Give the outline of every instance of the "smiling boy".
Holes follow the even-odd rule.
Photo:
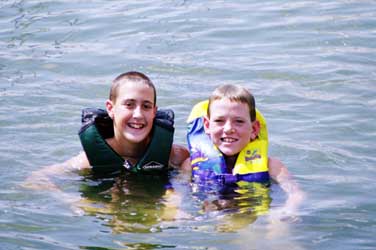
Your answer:
[[[185,159],[189,157],[189,151],[183,146],[173,144],[174,129],[173,124],[174,115],[172,110],[158,110],[156,103],[156,92],[154,84],[147,76],[140,72],[131,71],[122,74],[115,78],[111,87],[109,98],[105,103],[107,110],[95,109],[83,109],[82,126],[79,132],[80,139],[84,150],[74,157],[62,163],[49,166],[34,172],[28,179],[29,186],[55,187],[49,180],[48,176],[75,170],[90,169],[94,174],[105,175],[111,175],[126,172],[154,175],[165,174],[170,167],[179,167]]]
[[[256,109],[255,100],[252,94],[246,89],[238,85],[222,85],[214,90],[208,101],[201,102],[194,107],[188,120],[189,126],[187,138],[191,157],[184,162],[184,169],[192,171],[193,182],[204,184],[212,182],[223,185],[240,185],[244,183],[260,183],[268,186],[271,180],[277,182],[288,195],[288,199],[285,208],[295,210],[303,198],[303,193],[295,182],[282,162],[277,159],[268,156],[268,138],[265,118]]]

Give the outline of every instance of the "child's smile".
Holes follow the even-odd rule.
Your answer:
[[[210,106],[210,118],[205,120],[205,128],[210,137],[213,142],[223,154],[230,156],[238,154],[250,141],[253,132],[248,105],[245,103],[238,102],[227,99],[220,99],[212,102]]]
[[[128,123],[128,126],[134,129],[141,129],[145,127],[145,125],[141,123]]]
[[[123,141],[123,143],[139,143],[144,141],[149,135],[153,125],[153,120],[155,116],[156,110],[154,103],[154,94],[152,88],[151,88],[144,84],[130,82],[121,86],[118,91],[118,97],[111,110],[115,128],[115,137],[119,140]]]
[[[223,141],[225,143],[231,143],[237,141],[237,139],[225,137],[220,139],[222,140],[220,141]]]

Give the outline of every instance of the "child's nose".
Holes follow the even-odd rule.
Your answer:
[[[136,117],[142,117],[142,110],[141,106],[137,106],[133,111],[133,116]]]
[[[224,126],[224,132],[226,133],[230,133],[234,132],[234,130],[231,122],[229,121],[227,121]]]

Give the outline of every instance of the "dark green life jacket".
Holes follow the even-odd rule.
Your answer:
[[[114,136],[113,125],[113,121],[108,115],[106,111],[102,109],[87,108],[82,110],[82,126],[79,131],[79,136],[83,147],[93,170],[94,174],[106,175],[109,174],[117,174],[125,170],[135,173],[140,173],[159,174],[167,172],[170,154],[173,141],[174,129],[174,115],[173,111],[168,109],[162,110],[158,110],[153,124],[151,141],[141,159],[134,165],[125,160],[108,145],[105,139],[110,138]]]

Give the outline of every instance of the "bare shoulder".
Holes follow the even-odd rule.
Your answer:
[[[58,163],[53,165],[47,166],[37,171],[41,172],[45,172],[47,174],[60,174],[62,173],[75,171],[89,168],[91,167],[85,152],[80,152],[79,154],[73,157],[62,163]]]
[[[71,170],[80,170],[84,169],[91,168],[91,166],[88,160],[86,153],[83,151],[76,155],[78,156],[73,157],[62,164],[67,168]]]
[[[294,207],[304,199],[304,193],[296,182],[293,177],[289,172],[286,166],[279,160],[275,158],[270,158],[269,161],[269,173],[272,179],[276,181],[282,188],[285,192],[289,193],[290,197],[288,201],[288,203],[295,204]],[[294,200],[293,202],[291,201]]]
[[[305,194],[300,188],[298,184],[289,172],[286,166],[279,160],[275,158],[269,158],[268,165],[269,169],[269,173],[272,179],[278,183],[284,191],[288,194],[288,198],[283,208],[286,211],[296,211],[297,209],[305,198]]]
[[[187,159],[182,163],[181,168],[183,171],[185,173],[190,175],[192,172],[192,167],[190,157],[187,157],[189,158],[185,158]]]
[[[268,161],[269,174],[275,181],[280,182],[287,179],[290,179],[290,175],[287,168],[279,159],[270,157]]]
[[[170,155],[170,164],[173,166],[177,167],[181,167],[187,158],[189,158],[189,153],[188,149],[184,146],[183,145],[173,144]]]

